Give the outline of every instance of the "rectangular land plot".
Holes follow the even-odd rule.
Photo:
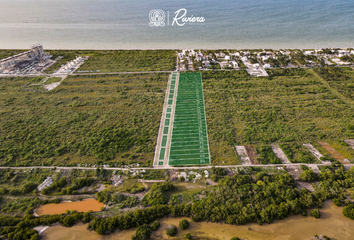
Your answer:
[[[202,81],[200,73],[181,73],[179,79],[175,112],[173,124],[172,135],[169,157],[169,165],[187,165],[210,164],[208,139],[205,114]]]
[[[166,147],[167,141],[167,137],[165,134],[162,138],[162,142],[161,145],[162,147]]]

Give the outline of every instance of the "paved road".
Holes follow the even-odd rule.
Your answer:
[[[257,165],[236,165],[214,166],[203,166],[181,167],[163,166],[153,167],[155,168],[141,167],[124,168],[114,167],[104,167],[104,169],[109,170],[144,170],[142,169],[148,170],[169,169],[209,169],[213,167],[220,168],[247,167],[272,167],[291,166],[308,165],[327,166],[330,164],[309,164],[298,163],[294,164],[267,164],[261,165],[263,164]],[[0,169],[31,169],[35,168],[44,169],[55,169],[53,168],[67,170],[73,169],[84,170],[94,170],[98,168],[94,167],[68,167],[46,166],[29,166],[27,167],[0,167]],[[354,167],[354,164],[344,164],[344,166]]]

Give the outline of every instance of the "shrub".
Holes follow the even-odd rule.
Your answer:
[[[155,220],[152,225],[151,228],[153,231],[159,230],[158,229],[160,225],[160,222],[157,220]]]
[[[37,188],[38,185],[34,183],[30,182],[27,183],[26,182],[23,186],[22,184],[21,191],[23,193],[28,193],[32,191]]]
[[[229,240],[239,240],[241,239],[237,237],[233,237]]]
[[[144,225],[139,226],[136,231],[135,238],[137,240],[145,240],[150,239],[151,232],[150,227],[146,224],[142,224]]]
[[[317,180],[317,174],[313,172],[313,171],[311,168],[310,170],[306,170],[302,173],[300,175],[300,179],[304,181],[311,182],[313,182]]]
[[[177,227],[175,225],[172,225],[168,226],[165,230],[167,235],[170,236],[175,236],[177,233]]]
[[[17,195],[21,193],[20,190],[16,189],[11,189],[10,192],[11,195]]]
[[[210,176],[211,180],[215,182],[219,181],[218,180],[218,176],[214,174]]]
[[[182,219],[179,223],[179,227],[183,230],[188,228],[189,227],[189,223],[187,219]]]
[[[185,238],[190,240],[192,237],[190,233],[187,233],[185,236]]]
[[[8,191],[6,188],[2,187],[0,187],[0,194],[2,195],[7,193]]]
[[[335,199],[332,199],[334,204],[340,207],[342,203],[341,202],[338,198],[333,198]]]
[[[319,209],[315,209],[311,210],[311,216],[315,217],[316,218],[320,218],[320,213]]]
[[[307,212],[308,211],[304,210],[300,213],[304,216],[307,216]]]
[[[354,219],[354,204],[351,203],[349,204],[343,208],[343,212],[342,210],[343,215],[351,219]]]

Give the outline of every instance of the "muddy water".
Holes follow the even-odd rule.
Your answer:
[[[193,239],[217,239],[228,240],[232,237],[237,236],[242,239],[255,240],[306,240],[310,239],[315,235],[326,235],[332,239],[337,240],[350,240],[354,239],[354,221],[347,218],[342,215],[342,207],[335,206],[331,201],[327,201],[321,210],[321,219],[316,219],[310,216],[304,217],[300,215],[290,217],[284,220],[276,221],[270,225],[266,224],[260,226],[257,224],[248,224],[244,226],[238,226],[223,224],[202,222],[198,223],[190,221],[190,227],[186,230],[178,230],[178,235],[172,239],[184,239],[183,236],[188,232],[192,233]],[[136,232],[134,228],[126,231],[118,231],[108,236],[100,237],[96,232],[87,230],[87,225],[81,223],[70,228],[66,228],[58,225],[49,228],[43,234],[45,240],[69,240],[73,239],[80,240],[111,240],[115,239],[124,240],[130,240],[132,235]],[[158,231],[152,233],[151,239],[169,239],[164,232],[165,227],[169,224],[174,224],[178,227],[178,223],[181,218],[164,218],[160,220],[161,225]]]
[[[104,208],[104,204],[97,201],[98,200],[92,199],[81,200],[83,201],[73,202],[64,202],[56,204],[54,203],[43,205],[42,205],[37,209],[36,209],[35,213],[40,216],[40,215],[51,214],[58,214],[65,213],[67,210],[72,211],[70,210],[75,210],[79,212],[86,212],[90,210],[95,211],[100,211],[102,206]]]

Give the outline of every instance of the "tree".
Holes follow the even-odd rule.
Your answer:
[[[8,191],[6,188],[2,187],[0,187],[0,194],[2,195],[7,193]]]
[[[177,233],[177,227],[175,225],[172,225],[168,226],[165,230],[167,235],[170,236],[175,236]]]
[[[218,180],[218,176],[214,174],[210,176],[211,180],[215,182],[219,181]]]
[[[29,183],[24,183],[26,184],[22,185],[21,190],[22,193],[28,193],[37,188],[38,185],[34,183],[30,182],[27,182]]]
[[[150,239],[151,232],[150,227],[146,224],[142,224],[144,225],[139,226],[136,231],[135,238],[137,240],[145,240]]]
[[[351,219],[354,219],[354,204],[350,203],[348,205],[344,207],[342,212],[344,216],[345,216]]]
[[[185,177],[184,176],[180,176],[179,179],[180,182],[184,182],[185,181]]]
[[[315,209],[311,210],[311,214],[310,212],[311,216],[312,216],[316,218],[320,218],[320,213],[319,209]]]
[[[338,198],[333,198],[333,200],[332,198],[333,202],[335,205],[340,207],[342,203]]]
[[[300,175],[300,179],[304,181],[311,182],[313,182],[317,180],[317,174],[313,172],[313,171],[311,168],[310,170],[306,170],[302,173]]]
[[[62,219],[61,223],[66,227],[70,227],[75,223],[75,219],[71,216],[66,216]]]
[[[179,227],[183,230],[188,228],[189,227],[189,223],[187,219],[182,219],[179,223]]]
[[[155,220],[152,225],[151,229],[154,231],[157,231],[160,225],[160,222],[157,220]]]
[[[239,240],[241,239],[237,237],[233,237],[229,240]]]
[[[187,233],[185,236],[185,238],[189,240],[193,238],[192,237],[190,233]]]

